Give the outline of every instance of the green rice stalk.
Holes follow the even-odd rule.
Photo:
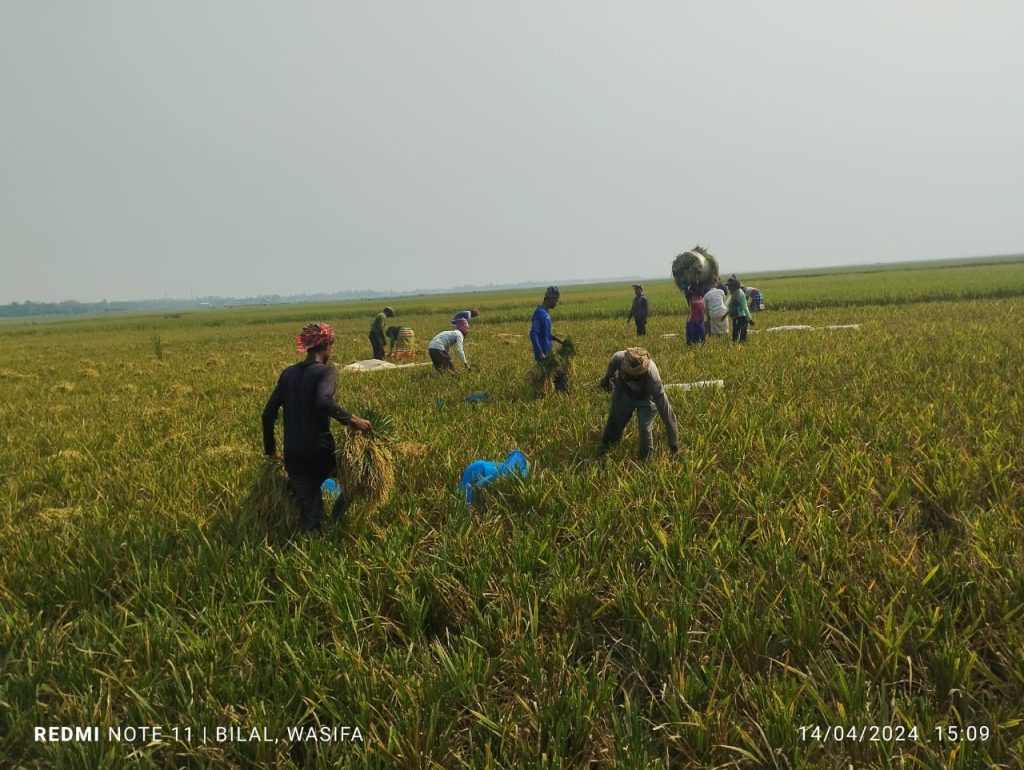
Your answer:
[[[255,526],[262,530],[270,530],[282,525],[293,525],[298,521],[300,512],[297,499],[291,491],[283,464],[278,460],[266,457],[258,468],[242,506],[242,512]]]

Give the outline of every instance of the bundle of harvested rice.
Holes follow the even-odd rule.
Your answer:
[[[560,345],[559,349],[550,353],[533,367],[529,373],[528,378],[535,393],[539,396],[544,396],[556,390],[563,392],[568,391],[570,382],[576,371],[574,359],[577,353],[576,345],[567,337]]]
[[[560,367],[561,362],[557,355],[552,352],[536,363],[529,373],[528,379],[536,395],[543,396],[554,391],[554,380],[556,373]]]
[[[343,489],[350,499],[362,499],[371,511],[388,502],[393,492],[395,483],[395,469],[394,456],[391,445],[395,435],[395,424],[391,418],[370,410],[364,416],[372,425],[372,431],[367,434],[345,430],[337,442],[337,457],[339,478]]]
[[[299,505],[289,486],[283,463],[276,459],[264,457],[254,477],[242,509],[253,524],[262,529],[272,529],[283,524],[295,525],[299,518]]]
[[[574,359],[577,354],[577,347],[571,338],[565,338],[560,345],[557,355],[560,360],[561,366],[564,369],[571,375],[575,374],[575,364]]]
[[[719,282],[719,266],[716,258],[704,247],[697,245],[692,249],[677,256],[672,265],[672,274],[678,288],[683,292],[689,287],[696,291],[703,293]]]
[[[555,372],[554,379],[554,384],[557,391],[564,392],[568,391],[569,387],[570,381],[576,374],[576,367],[574,359],[578,353],[575,345],[571,338],[565,338],[561,344],[556,354],[559,360],[559,365]]]

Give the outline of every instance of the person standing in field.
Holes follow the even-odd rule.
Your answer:
[[[335,402],[336,369],[328,364],[333,350],[334,332],[327,323],[311,323],[304,326],[297,339],[297,351],[307,354],[305,360],[283,370],[262,412],[262,428],[265,455],[278,459],[275,437],[275,425],[280,408],[284,407],[284,465],[288,475],[289,485],[300,506],[299,529],[303,532],[318,532],[322,526],[323,504],[321,494],[321,484],[337,470],[334,440],[329,425],[330,418],[353,429],[366,432],[372,428],[370,422],[345,411]],[[337,498],[333,512],[336,517],[345,511],[347,502],[343,494]]]
[[[730,291],[729,306],[729,314],[732,321],[732,342],[745,342],[747,338],[747,328],[752,319],[748,308],[746,296],[737,277],[733,275],[726,281]]]
[[[705,315],[705,304],[703,294],[689,288],[686,293],[686,297],[689,304],[690,314],[689,319],[686,324],[686,337],[687,345],[691,345],[705,342],[706,336],[704,323]]]
[[[385,351],[385,327],[387,319],[396,316],[394,309],[389,306],[384,308],[382,312],[377,314],[372,321],[368,336],[373,350],[373,358],[381,360],[385,360],[386,356]]]
[[[746,295],[749,310],[752,312],[759,312],[765,309],[763,294],[759,288],[747,286],[742,289]]]
[[[563,342],[551,332],[551,318],[550,311],[556,307],[560,298],[560,289],[556,286],[549,286],[546,290],[541,304],[537,306],[532,316],[530,338],[535,359],[538,363],[552,352],[553,346],[552,341]]]
[[[648,458],[653,449],[653,420],[656,409],[665,427],[670,451],[675,454],[678,450],[678,430],[673,410],[667,398],[657,366],[650,358],[647,350],[638,346],[615,352],[600,383],[602,388],[613,393],[607,422],[602,436],[598,456],[604,455],[612,445],[620,441],[624,430],[635,411],[637,415],[639,438],[638,455],[641,460]]]
[[[457,312],[453,317],[450,322],[452,326],[455,326],[457,321],[461,318],[466,320],[468,322],[476,318],[480,315],[480,311],[477,309],[472,309],[470,310],[465,310]]]
[[[721,286],[714,286],[704,294],[704,299],[706,318],[706,328],[709,335],[724,335],[728,333],[728,311],[725,299],[725,293]]]
[[[649,311],[649,305],[648,300],[643,293],[644,290],[642,284],[632,284],[635,294],[627,320],[627,324],[631,319],[635,321],[637,336],[646,336],[646,327]]]
[[[454,329],[441,332],[434,337],[428,345],[428,353],[436,371],[456,371],[450,352],[451,348],[455,348],[456,353],[467,371],[470,367],[465,354],[463,344],[464,339],[469,335],[469,321],[460,317],[456,322]]]

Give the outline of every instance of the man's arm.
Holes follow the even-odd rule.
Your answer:
[[[352,416],[341,408],[334,400],[334,393],[336,385],[336,369],[332,366],[326,366],[317,384],[316,397],[316,405],[318,410],[333,418],[344,425],[350,425]]]
[[[530,338],[533,349],[535,360],[540,361],[545,356],[541,346],[541,337],[542,333],[541,324],[541,320],[538,313],[535,312],[531,322]]]
[[[461,333],[458,333],[457,339],[455,344],[456,348],[456,352],[462,364],[468,368],[468,364],[464,350],[463,341],[463,337]]]
[[[605,389],[610,389],[612,377],[615,375],[618,370],[624,355],[624,351],[617,351],[611,358],[605,374],[600,383],[601,387]]]
[[[264,451],[267,456],[272,456],[276,454],[276,445],[274,429],[278,413],[283,403],[283,390],[282,377],[278,382],[269,398],[262,413],[262,424]]]
[[[666,434],[669,448],[674,452],[678,449],[678,431],[675,417],[670,403],[667,398],[658,370],[652,361],[648,374],[648,392],[655,404],[666,430]]]

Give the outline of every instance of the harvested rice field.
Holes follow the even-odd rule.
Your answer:
[[[463,376],[441,375],[428,366],[366,373],[341,372],[341,365],[370,356],[366,330],[379,303],[361,302],[11,323],[0,328],[0,766],[25,768],[332,767],[359,768],[1018,768],[1024,766],[1024,372],[1024,260],[743,279],[763,290],[767,305],[745,346],[715,337],[699,348],[684,345],[685,301],[671,278],[646,285],[653,312],[644,342],[667,384],[723,380],[724,386],[669,389],[681,436],[680,454],[670,455],[658,420],[652,461],[636,464],[636,424],[603,460],[593,459],[610,398],[596,387],[613,352],[638,343],[627,315],[633,291],[622,285],[564,286],[552,327],[575,344],[571,390],[538,396],[531,385],[530,316],[543,290],[392,299],[400,323],[415,330],[422,362],[427,342],[464,306],[482,309],[465,347],[473,369]],[[318,539],[296,538],[294,514],[265,504],[282,482],[261,458],[260,413],[281,369],[296,361],[295,334],[310,319],[335,325],[338,404],[353,413],[386,415],[394,422],[380,446],[344,445],[349,457],[388,457],[391,475],[364,468],[368,493]],[[468,508],[457,486],[463,468],[477,459],[502,461],[515,448],[531,462],[527,478],[503,478]],[[83,731],[62,743],[59,727]],[[771,326],[815,327],[769,333]]]

